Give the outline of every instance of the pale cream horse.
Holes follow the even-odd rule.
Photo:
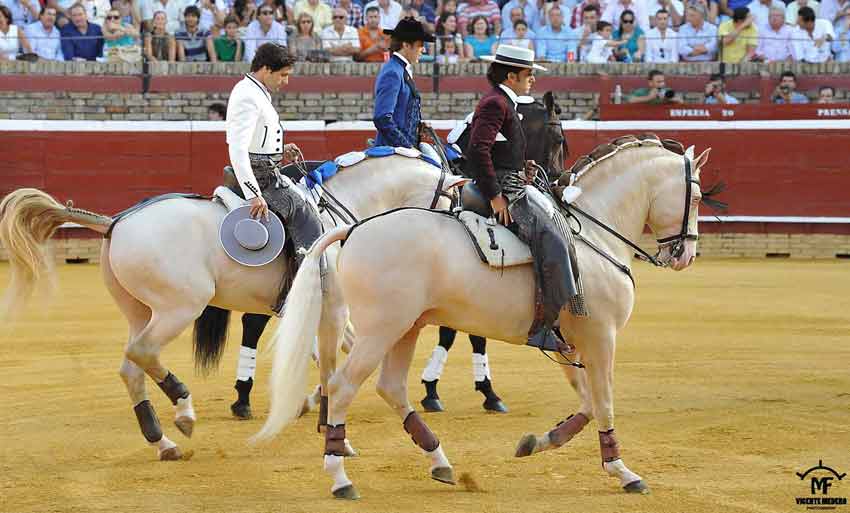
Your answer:
[[[531,265],[498,270],[481,263],[461,225],[449,216],[416,210],[405,210],[371,219],[352,230],[346,225],[330,231],[315,243],[295,279],[278,332],[281,339],[274,358],[270,415],[256,440],[269,439],[297,416],[305,383],[304,368],[296,363],[307,355],[320,320],[322,295],[319,285],[318,262],[326,248],[338,241],[346,241],[338,256],[339,279],[358,339],[342,368],[331,377],[329,387],[330,403],[324,465],[333,480],[332,493],[339,498],[358,498],[358,494],[344,470],[342,453],[347,410],[360,386],[382,363],[377,391],[404,422],[403,426],[429,458],[432,479],[454,484],[454,473],[440,443],[407,400],[407,378],[418,335],[424,325],[442,325],[519,345],[524,345],[533,319],[534,281]],[[697,208],[701,195],[697,180],[702,166],[707,162],[709,149],[694,160],[692,148],[684,156],[664,149],[657,140],[619,146],[610,158],[599,161],[581,173],[575,184],[584,191],[575,204],[630,240],[637,241],[647,223],[659,239],[688,234],[678,244],[659,244],[658,259],[678,271],[690,266],[696,254]],[[625,467],[614,432],[613,367],[616,336],[629,319],[635,298],[631,278],[580,241],[576,244],[590,317],[574,318],[565,309],[560,318],[560,329],[573,345],[586,369],[566,372],[583,401],[577,413],[542,437],[525,436],[517,449],[517,457],[563,445],[593,418],[597,419],[604,469],[630,493],[648,490],[642,478]],[[622,264],[630,263],[633,250],[594,224],[582,218],[582,235]],[[685,179],[689,169],[694,183]]]
[[[175,424],[184,435],[191,436],[196,418],[189,390],[160,363],[160,352],[164,346],[185,330],[209,304],[230,310],[270,314],[286,264],[283,256],[263,267],[247,267],[233,262],[223,251],[218,240],[218,228],[227,210],[220,204],[204,200],[168,199],[151,205],[118,222],[102,246],[101,265],[104,282],[129,324],[129,335],[120,371],[146,440],[157,448],[160,459],[180,459],[180,448],[165,436],[146,394],[145,373],[161,386],[176,407]],[[9,252],[12,276],[0,313],[22,306],[39,280],[48,276],[51,266],[46,242],[61,224],[72,221],[104,235],[112,222],[112,218],[64,206],[37,189],[20,189],[7,195],[0,204],[0,242]],[[449,199],[441,194],[466,180],[442,174],[439,168],[415,158],[393,156],[369,159],[339,172],[327,181],[324,187],[359,219],[401,206],[449,207]],[[336,280],[335,266],[330,264],[319,337],[323,389],[327,391],[327,379],[336,366],[337,349],[348,317]],[[205,371],[218,365],[223,348],[223,336],[210,346],[195,349],[196,364]],[[298,356],[299,372],[307,372],[310,349]],[[331,228],[334,222],[326,211],[322,221]],[[337,262],[332,248],[329,262]]]

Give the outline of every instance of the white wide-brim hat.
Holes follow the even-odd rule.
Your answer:
[[[481,60],[487,62],[492,62],[517,67],[534,69],[538,70],[547,71],[547,69],[534,63],[535,52],[529,49],[504,44],[500,44],[497,48],[496,55],[482,56]]]

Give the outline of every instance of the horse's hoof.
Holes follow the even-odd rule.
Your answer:
[[[453,467],[437,467],[431,470],[431,477],[435,480],[444,483],[452,485],[456,485],[456,481],[454,476]]]
[[[644,480],[638,480],[627,484],[623,487],[625,492],[629,493],[644,494],[649,494],[650,491]]]
[[[347,485],[332,492],[335,499],[339,499],[352,500],[357,500],[361,498],[359,494],[353,485]]]
[[[178,417],[174,423],[181,433],[190,439],[193,433],[195,420],[189,417]]]
[[[420,402],[425,412],[443,412],[444,408],[439,399],[430,397],[426,397]]]
[[[483,402],[483,407],[486,411],[498,413],[506,413],[509,411],[506,405],[498,398],[488,398]]]
[[[231,406],[231,410],[234,417],[241,420],[248,420],[252,418],[252,412],[249,403],[243,403],[239,401],[235,401]]]
[[[525,434],[521,439],[517,446],[515,453],[515,457],[525,457],[529,456],[533,454],[537,444],[536,436],[533,434]]]
[[[165,450],[161,451],[159,455],[161,461],[178,461],[182,459],[182,454],[179,448],[175,446]]]
[[[302,404],[301,410],[299,411],[298,418],[302,417],[311,411],[311,408],[309,403],[307,399],[305,399],[305,400]]]

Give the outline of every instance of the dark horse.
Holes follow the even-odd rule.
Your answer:
[[[518,109],[523,116],[522,124],[528,140],[527,157],[541,163],[553,181],[561,175],[568,150],[561,128],[559,117],[561,110],[555,103],[551,92],[546,92],[542,102],[519,104]],[[231,406],[232,415],[240,419],[250,419],[252,415],[250,405],[250,395],[254,380],[258,342],[271,317],[265,314],[245,313],[242,317],[243,330],[235,388],[238,394],[237,400]],[[456,331],[440,326],[440,340],[431,357],[422,378],[426,388],[426,397],[421,402],[426,411],[444,411],[437,392],[437,385],[448,351],[453,344]],[[475,378],[475,389],[485,395],[484,409],[491,411],[506,412],[507,408],[493,390],[486,355],[486,339],[470,334],[473,350],[473,363]],[[226,334],[230,311],[208,306],[194,324],[194,337],[196,345],[219,334]],[[459,140],[462,148],[464,139]]]

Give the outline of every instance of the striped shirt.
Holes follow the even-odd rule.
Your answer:
[[[198,61],[202,62],[210,60],[207,52],[206,43],[207,39],[210,35],[209,31],[197,29],[191,36],[186,30],[178,31],[175,35],[176,41],[184,47],[185,61],[189,62]]]

